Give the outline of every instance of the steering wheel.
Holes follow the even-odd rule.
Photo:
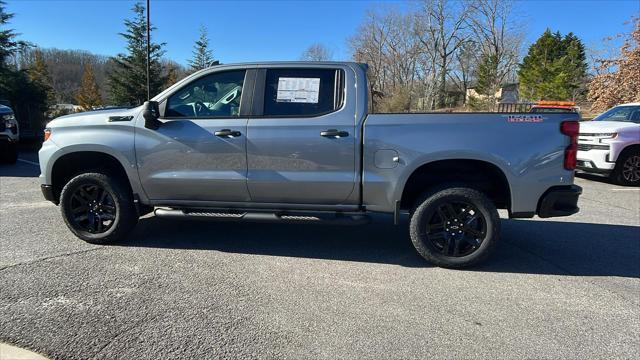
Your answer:
[[[209,115],[211,114],[210,110],[204,103],[200,101],[196,101],[194,104],[194,109],[196,117],[197,116],[204,116]]]

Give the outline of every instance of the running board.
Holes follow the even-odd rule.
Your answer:
[[[217,221],[240,221],[263,222],[294,223],[311,223],[333,225],[362,225],[370,222],[370,218],[364,214],[336,214],[332,213],[320,214],[310,214],[308,213],[302,214],[259,212],[227,211],[192,209],[175,209],[157,208],[154,212],[155,216],[162,218],[181,219],[192,219]]]

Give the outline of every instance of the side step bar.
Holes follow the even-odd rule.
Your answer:
[[[263,222],[296,223],[311,223],[333,225],[363,225],[370,222],[370,218],[364,214],[341,214],[325,213],[321,214],[313,213],[295,214],[287,213],[259,212],[227,211],[194,209],[176,209],[156,208],[154,212],[155,216],[162,218],[181,219],[193,219],[219,221],[240,221]]]

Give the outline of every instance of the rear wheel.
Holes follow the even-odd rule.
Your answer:
[[[61,193],[60,202],[61,210],[65,223],[76,236],[90,243],[105,244],[119,240],[129,233],[137,222],[138,218],[131,193],[126,185],[119,178],[100,173],[85,173],[76,176],[67,183]]]
[[[636,150],[627,151],[623,152],[616,163],[616,166],[612,174],[612,180],[618,184],[630,186],[640,186],[640,150],[634,149]]]
[[[449,187],[425,194],[417,203],[412,213],[410,221],[410,235],[415,248],[428,261],[438,266],[452,268],[461,268],[474,265],[486,259],[494,249],[499,239],[500,225],[500,220],[495,206],[486,195],[474,189],[463,187]]]

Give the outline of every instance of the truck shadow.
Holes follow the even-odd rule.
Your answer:
[[[576,172],[575,175],[576,177],[596,182],[604,183],[613,185],[617,185],[607,176],[585,173],[580,172]]]
[[[36,165],[23,162],[19,161],[14,164],[0,164],[0,177],[38,177],[40,173],[40,168]]]
[[[430,267],[415,251],[409,238],[406,223],[400,226],[394,226],[389,218],[380,216],[371,225],[350,227],[338,226],[271,224],[253,223],[178,221],[161,220],[154,217],[142,219],[130,238],[116,245],[159,248],[208,250],[235,253],[361,262],[394,264],[409,267]],[[470,271],[588,276],[612,276],[640,278],[640,228],[632,226],[563,222],[555,221],[503,220],[503,241],[490,261]]]
[[[38,151],[41,146],[41,142],[26,142],[24,143],[20,143],[18,157],[29,162],[19,161],[13,164],[0,163],[0,177],[38,177],[40,174],[40,169],[37,164],[38,160]]]

